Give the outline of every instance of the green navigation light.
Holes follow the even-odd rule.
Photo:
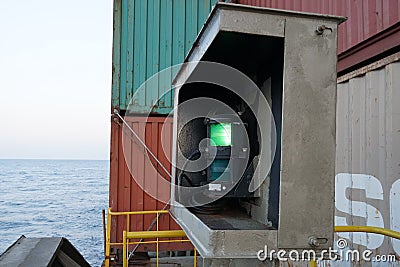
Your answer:
[[[232,124],[230,123],[218,123],[216,124],[211,124],[210,127],[210,139],[214,142],[210,142],[212,146],[232,146],[232,135],[231,137],[232,129]]]

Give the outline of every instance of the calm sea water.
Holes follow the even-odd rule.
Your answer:
[[[102,209],[106,209],[108,205],[108,193],[109,161],[38,160],[0,160],[0,254],[19,237],[23,234],[27,237],[66,237],[80,252],[92,266],[100,266],[103,256]]]

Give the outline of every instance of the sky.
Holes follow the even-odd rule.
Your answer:
[[[112,49],[112,0],[0,0],[0,158],[43,159],[109,159]]]

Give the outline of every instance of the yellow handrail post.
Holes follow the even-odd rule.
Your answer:
[[[311,261],[310,259],[310,267],[317,267],[317,263],[316,260],[312,259]]]
[[[110,246],[111,239],[110,241],[111,229],[111,208],[108,208],[107,216],[107,220],[106,237],[106,250],[105,252],[106,256],[105,263],[105,267],[109,267],[110,265]]]
[[[128,267],[127,248],[127,232],[125,231],[123,231],[123,267]]]
[[[194,267],[197,267],[197,251],[195,247],[194,250]]]
[[[156,266],[158,267],[159,265],[159,239],[157,236],[156,243]],[[159,229],[159,213],[157,213],[156,216],[156,230],[158,233]]]
[[[159,265],[159,254],[158,256],[159,250],[159,240],[157,237],[156,248],[156,266],[158,267]]]
[[[126,231],[129,232],[130,230],[130,216],[131,215],[127,214],[127,224]]]

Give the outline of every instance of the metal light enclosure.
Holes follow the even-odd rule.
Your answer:
[[[194,64],[183,66],[175,78],[174,85],[184,84],[188,77],[196,71],[196,62],[201,61],[221,36],[236,33],[242,34],[243,43],[252,38],[273,37],[283,39],[283,70],[280,79],[282,90],[279,154],[280,158],[279,189],[279,223],[277,229],[269,229],[265,228],[216,230],[211,228],[175,199],[175,187],[171,189],[172,202],[171,213],[204,258],[210,262],[214,259],[256,259],[256,253],[266,245],[271,249],[294,249],[299,251],[313,248],[317,250],[327,249],[333,245],[334,207],[336,98],[337,25],[346,19],[340,17],[244,6],[231,4],[219,3],[214,8],[185,60]],[[175,109],[174,117],[173,148],[173,165],[177,163],[178,126],[179,110]],[[322,25],[332,30],[328,33],[318,34],[315,29]],[[175,108],[179,105],[179,99],[181,88],[177,87],[175,93]],[[317,248],[309,240],[312,236],[319,240]],[[177,170],[173,167],[173,177]]]

